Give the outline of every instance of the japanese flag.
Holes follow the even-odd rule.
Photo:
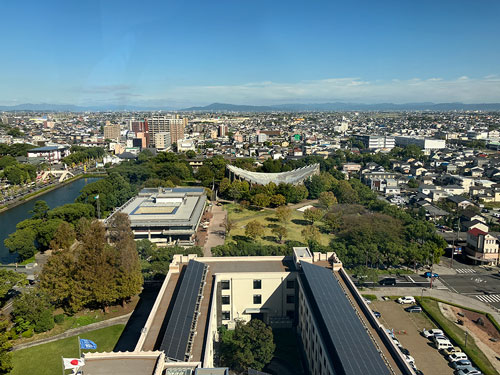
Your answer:
[[[69,358],[63,358],[64,368],[67,369],[73,369],[78,368],[84,365],[85,364],[83,359]]]

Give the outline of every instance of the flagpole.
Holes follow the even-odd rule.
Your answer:
[[[80,338],[78,335],[78,342],[79,354],[79,358],[81,358],[81,347],[80,342]]]
[[[62,374],[65,375],[65,369],[63,356],[61,356],[62,364]]]

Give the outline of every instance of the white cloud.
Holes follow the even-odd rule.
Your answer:
[[[500,80],[496,75],[477,79],[463,76],[455,79],[447,80],[438,77],[434,77],[426,79],[416,78],[405,80],[396,79],[383,81],[368,81],[357,78],[331,78],[320,80],[312,80],[293,83],[265,82],[255,82],[237,85],[184,86],[167,89],[153,99],[158,100],[164,99],[167,103],[171,99],[193,103],[223,102],[241,104],[270,104],[296,102],[354,101],[366,103],[389,102],[397,103],[416,102],[460,102],[469,103],[492,102],[500,102]]]

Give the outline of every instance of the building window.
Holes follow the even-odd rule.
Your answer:
[[[222,296],[222,304],[226,305],[229,304],[230,304],[230,296],[228,295],[224,296]]]
[[[286,302],[289,303],[294,303],[295,301],[294,295],[290,294],[291,295],[287,295],[286,298]]]
[[[293,320],[295,315],[295,311],[293,310],[287,310],[286,315],[286,316],[292,320]]]
[[[253,303],[256,304],[261,304],[261,295],[254,295],[253,298]]]
[[[253,289],[261,289],[262,285],[262,284],[261,280],[253,280]]]
[[[226,290],[230,289],[230,281],[228,280],[222,280],[221,283],[221,288],[222,290]]]
[[[222,311],[222,320],[230,320],[230,312],[228,311]]]
[[[295,285],[295,281],[293,280],[288,280],[286,284],[286,288],[289,289],[294,289]]]

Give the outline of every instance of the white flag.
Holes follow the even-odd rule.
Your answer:
[[[73,369],[78,368],[84,365],[85,364],[83,359],[71,358],[63,358],[64,368],[67,369]]]

